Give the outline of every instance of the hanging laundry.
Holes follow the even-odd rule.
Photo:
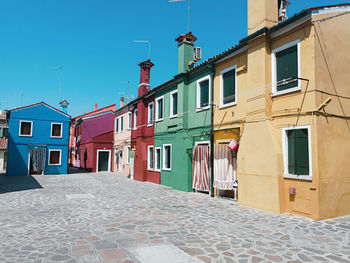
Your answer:
[[[213,187],[222,190],[234,190],[235,172],[235,164],[232,152],[230,148],[225,144],[215,144],[214,147],[214,178]]]
[[[209,146],[195,146],[193,149],[193,181],[192,188],[196,190],[205,191],[209,191],[210,186],[209,167]]]

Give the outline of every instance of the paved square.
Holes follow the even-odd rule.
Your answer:
[[[138,182],[110,173],[88,174],[54,175],[36,176],[32,178],[0,178],[0,262],[148,262],[271,262],[350,262],[350,216],[319,222],[297,216],[272,214],[240,206],[229,200],[217,198],[211,198],[205,194],[180,192],[160,185]]]

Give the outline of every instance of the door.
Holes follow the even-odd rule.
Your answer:
[[[122,162],[123,158],[123,154],[121,150],[119,153],[118,160],[118,169],[121,174],[123,169],[123,164]]]
[[[97,164],[97,172],[106,171],[111,171],[109,170],[110,164],[110,151],[108,150],[98,150],[97,153],[98,153]]]
[[[134,162],[135,154],[135,150],[131,150],[130,153],[130,175],[131,179],[134,179]]]

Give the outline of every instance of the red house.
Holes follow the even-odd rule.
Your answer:
[[[135,150],[134,165],[134,180],[141,181],[147,181],[160,184],[160,173],[155,172],[147,167],[148,159],[148,146],[154,146],[154,92],[151,91],[149,82],[150,78],[150,71],[154,64],[149,60],[139,63],[141,68],[140,83],[138,90],[138,98],[133,101],[131,105],[132,117],[132,123],[133,125],[131,135],[131,146],[132,150]]]

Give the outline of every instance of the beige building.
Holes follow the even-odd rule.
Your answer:
[[[114,112],[114,118],[114,167],[114,172],[121,173],[125,175],[130,175],[130,162],[131,140],[131,130],[132,124],[131,113],[128,108],[128,105],[124,105],[124,99],[125,98],[121,97],[120,104],[120,108]]]
[[[285,15],[286,1],[270,0],[248,0],[248,37],[240,41],[238,45],[215,57],[214,61],[215,65],[213,101],[213,115],[214,143],[229,142],[232,138],[240,142],[234,167],[238,182],[238,200],[240,204],[277,213],[287,212],[317,219],[321,219],[340,216],[350,213],[350,168],[348,161],[350,154],[350,71],[348,65],[350,65],[350,4],[307,9],[287,19]]]

